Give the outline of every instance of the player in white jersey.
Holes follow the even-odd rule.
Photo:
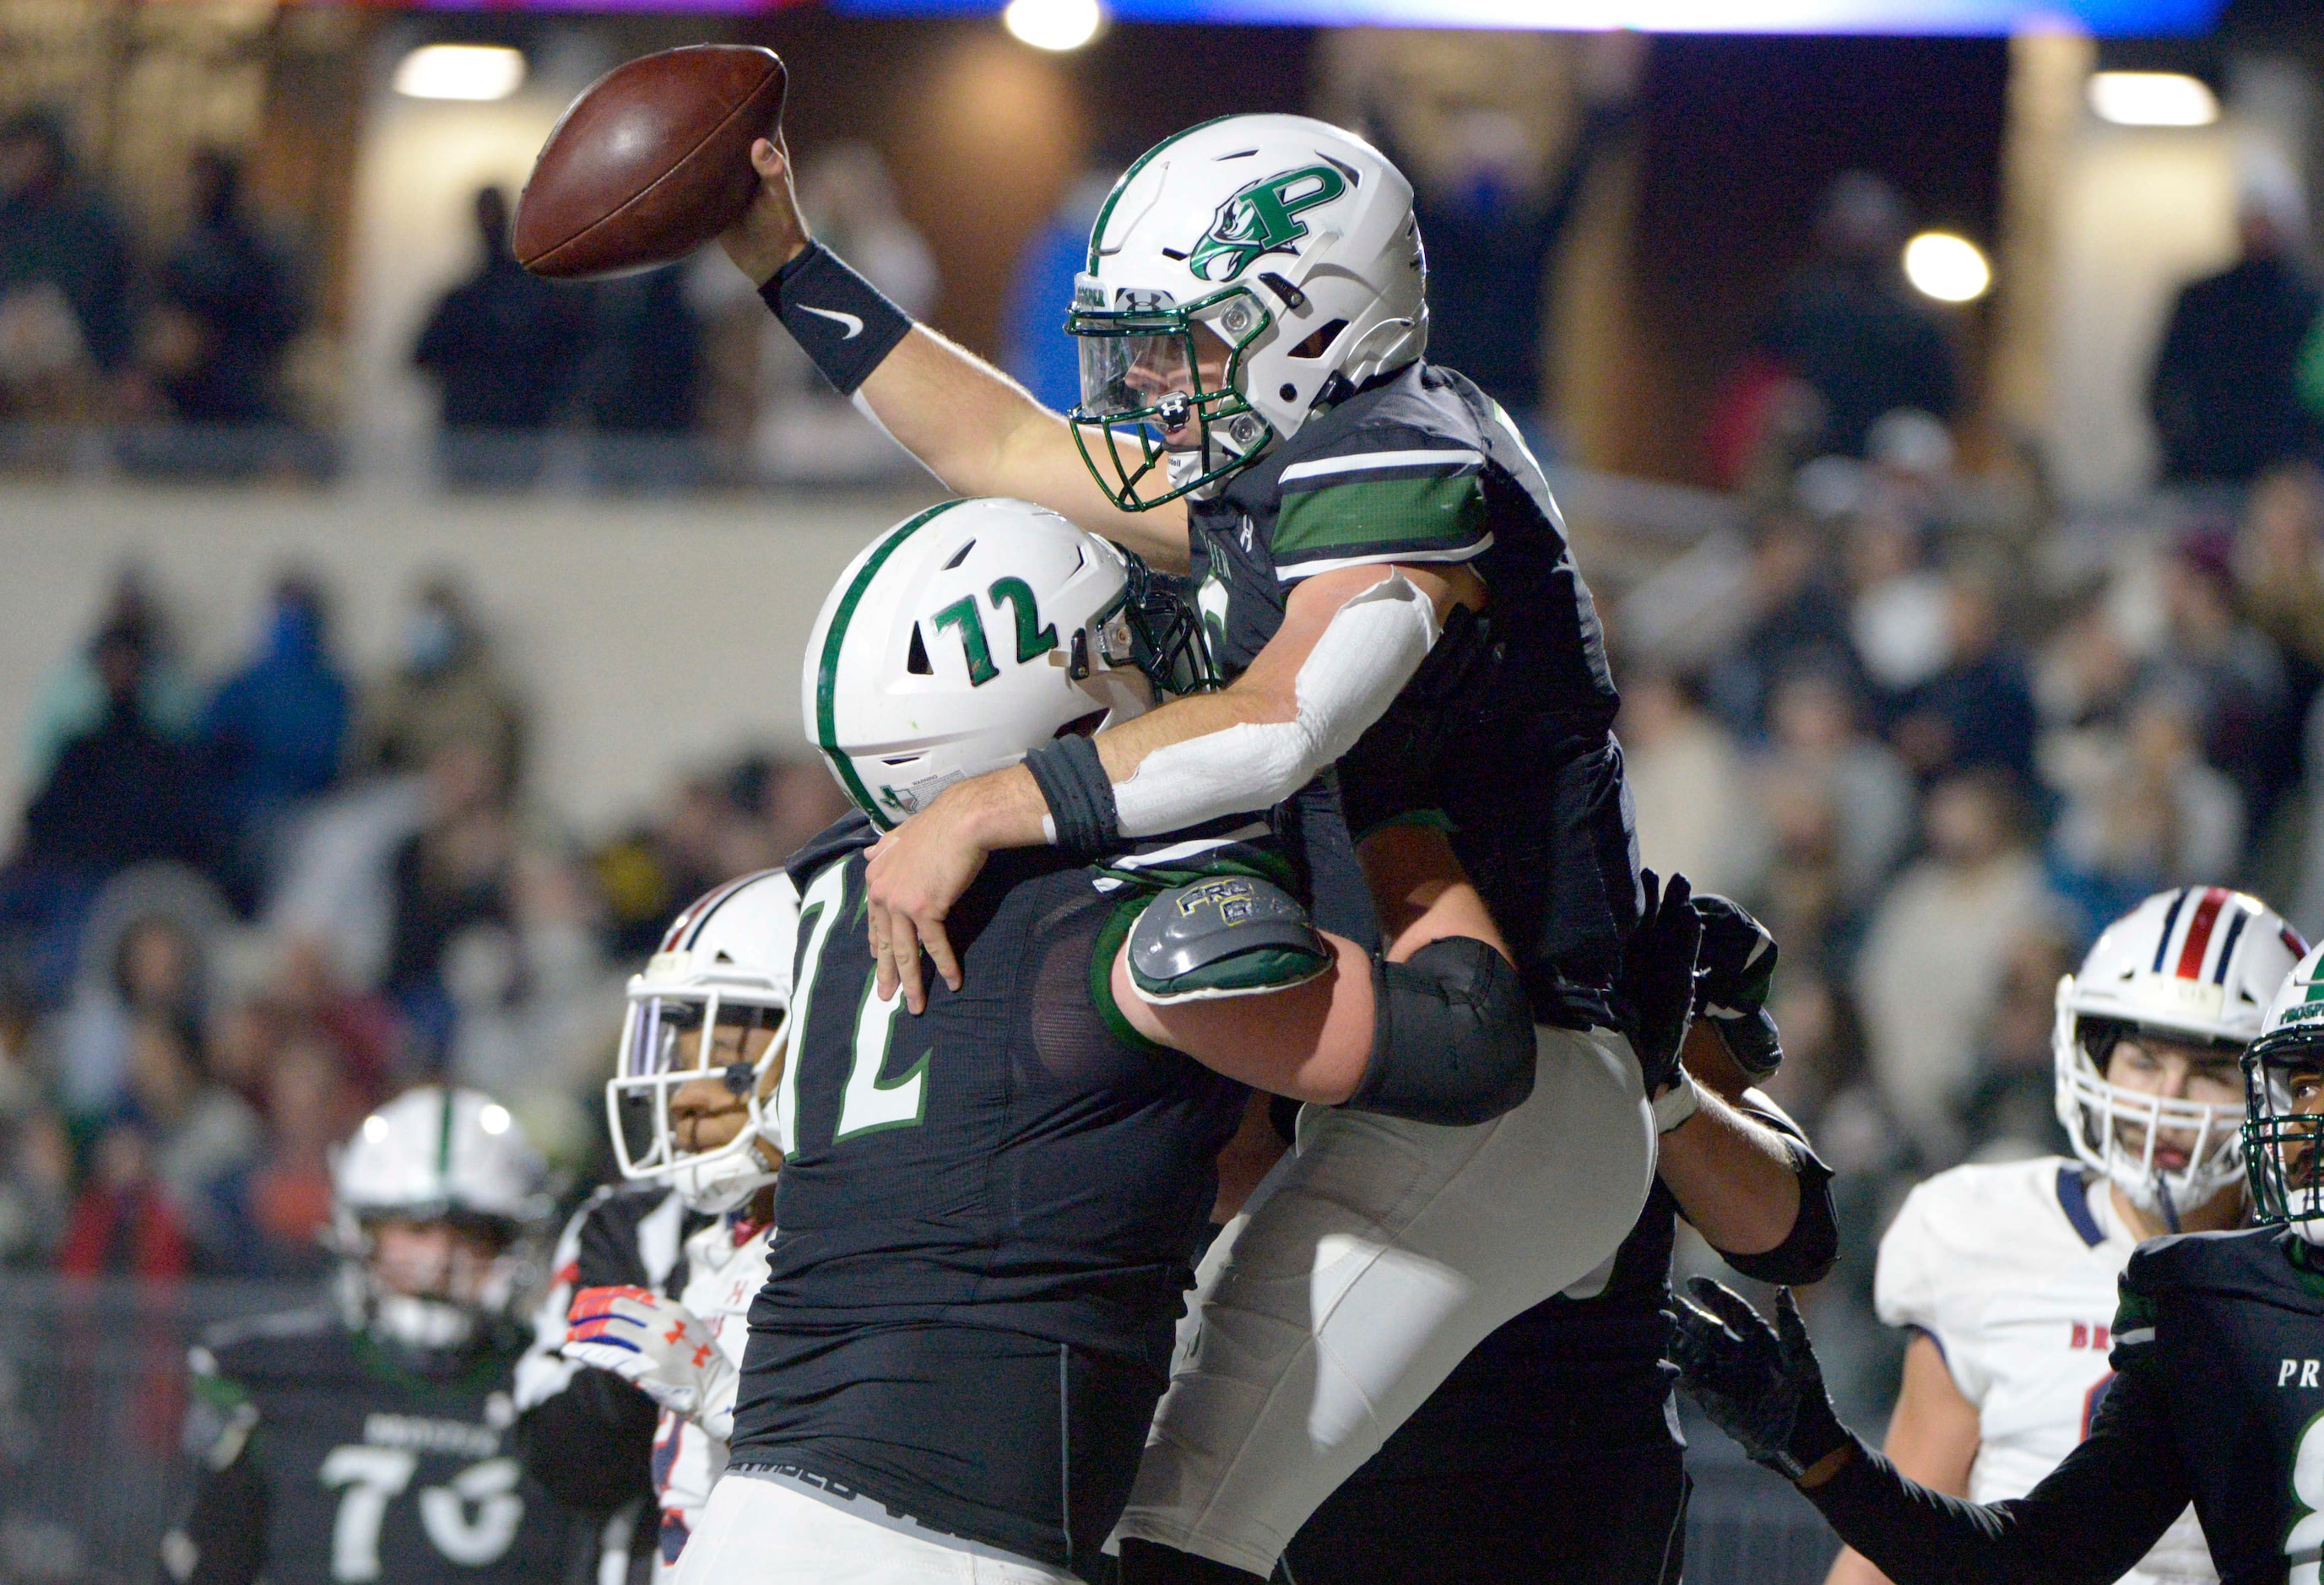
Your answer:
[[[582,1364],[612,1372],[639,1387],[661,1408],[650,1461],[659,1512],[656,1579],[670,1579],[699,1512],[724,1468],[751,1304],[766,1280],[778,1166],[773,1092],[781,1074],[798,900],[788,875],[774,870],[729,882],[702,898],[673,924],[648,966],[628,987],[629,1017],[606,1101],[617,1165],[627,1179],[667,1182],[690,1210],[715,1218],[684,1240],[684,1284],[674,1299],[644,1285],[591,1286],[574,1295],[564,1355]]]
[[[2117,1281],[2137,1243],[2161,1234],[2234,1228],[2246,1216],[2238,1128],[2244,1101],[2240,1061],[2278,985],[2306,950],[2298,934],[2256,898],[2220,888],[2188,888],[2153,896],[2110,927],[2059,989],[2053,1047],[2059,1113],[2078,1157],[1964,1165],[1916,1187],[1881,1242],[1875,1302],[1882,1321],[1914,1332],[1885,1451],[1901,1470],[1931,1488],[1985,1503],[2026,1494],[2083,1439],[2113,1377],[2107,1362]],[[2191,1507],[2126,1579],[2136,1585],[2170,1585],[2218,1579]],[[1854,1551],[1842,1551],[1826,1585],[1872,1585],[1885,1577]]]

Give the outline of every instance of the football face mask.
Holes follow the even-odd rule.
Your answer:
[[[2246,1056],[2246,1118],[2243,1129],[2246,1165],[2257,1221],[2290,1226],[2310,1243],[2324,1244],[2324,1040],[2316,1028],[2294,1030],[2257,1043]]]
[[[1201,489],[1246,465],[1275,433],[1239,392],[1246,350],[1271,324],[1271,316],[1250,293],[1234,287],[1184,306],[1103,308],[1104,287],[1084,276],[1065,326],[1079,349],[1082,400],[1068,415],[1077,447],[1101,489],[1123,511],[1141,511]]]
[[[618,1168],[625,1179],[669,1180],[696,1209],[713,1213],[731,1208],[772,1178],[772,1168],[756,1148],[772,1134],[770,1109],[784,1053],[785,1006],[771,994],[739,988],[632,993],[614,1077],[607,1082],[608,1120]]]

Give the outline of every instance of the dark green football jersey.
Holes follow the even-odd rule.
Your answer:
[[[272,1316],[221,1328],[192,1354],[194,1396],[186,1441],[203,1469],[192,1514],[163,1544],[164,1571],[193,1585],[316,1585],[380,1580],[400,1585],[553,1585],[595,1580],[602,1525],[560,1504],[526,1474],[508,1442],[515,1415],[511,1396],[522,1336],[455,1354],[418,1354],[382,1345],[327,1314]]]

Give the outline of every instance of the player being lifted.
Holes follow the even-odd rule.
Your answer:
[[[2258,1227],[2167,1236],[2140,1245],[2124,1268],[2111,1332],[2113,1378],[2082,1441],[2026,1495],[1979,1506],[1929,1489],[1849,1433],[1833,1415],[1807,1335],[1786,1289],[1773,1329],[1738,1295],[1702,1278],[1679,1309],[1673,1349],[1688,1392],[1753,1458],[1789,1477],[1855,1549],[1901,1585],[1995,1581],[2102,1585],[2140,1566],[2190,1503],[2223,1585],[2278,1585],[2315,1580],[2324,1529],[2324,954],[2310,952],[2274,993],[2257,1037],[2241,1059],[2246,1101],[2241,1140]]]
[[[678,1566],[684,1580],[1057,1579],[1092,1566],[1121,1507],[1165,1376],[1189,1257],[1215,1193],[1213,1161],[1243,1111],[1243,1083],[1379,1113],[1474,1123],[1517,1101],[1534,1082],[1534,1037],[1517,981],[1471,888],[1448,882],[1395,918],[1390,963],[1308,924],[1296,872],[1271,850],[1263,819],[1130,849],[1098,866],[1048,848],[997,858],[971,888],[956,917],[971,977],[963,991],[936,987],[920,1018],[875,993],[875,966],[861,926],[867,855],[903,788],[1013,762],[1033,748],[1138,714],[1151,699],[1139,607],[1120,553],[1044,510],[1015,502],[962,502],[912,518],[859,555],[826,601],[807,654],[806,711],[825,754],[861,809],[793,859],[801,899],[789,1047],[776,1108],[785,1151],[769,1279],[752,1310],[730,1460]],[[1594,1090],[1572,1083],[1569,1101],[1608,1135],[1635,1104],[1635,1082],[1607,1070]],[[997,588],[1016,614],[982,643],[961,642],[964,616]],[[1619,1145],[1576,1152],[1579,1174],[1619,1164]]]
[[[524,1473],[509,1448],[513,1373],[525,1337],[511,1312],[526,1272],[525,1239],[548,1212],[540,1164],[506,1110],[471,1090],[413,1089],[366,1118],[335,1165],[334,1237],[342,1254],[339,1313],[276,1316],[224,1326],[192,1353],[194,1401],[186,1441],[200,1464],[190,1515],[162,1543],[164,1572],[181,1585],[305,1585],[374,1580],[588,1585],[599,1577],[600,1525],[558,1502]]]
[[[1406,179],[1361,140],[1305,117],[1228,116],[1167,140],[1129,171],[1100,217],[1067,326],[1082,341],[1085,399],[1070,419],[1044,410],[1001,376],[903,316],[806,235],[779,149],[753,149],[763,189],[725,247],[819,366],[954,489],[1028,497],[1197,578],[1212,655],[1228,686],[1087,739],[1066,737],[1001,774],[899,788],[890,812],[914,816],[871,858],[866,913],[882,980],[920,1006],[924,945],[948,984],[961,981],[946,920],[989,853],[1050,843],[1074,855],[1291,798],[1304,810],[1323,921],[1369,931],[1321,850],[1340,788],[1383,908],[1416,879],[1466,871],[1514,950],[1546,1055],[1543,1083],[1483,1153],[1461,1141],[1315,1119],[1272,1193],[1236,1236],[1262,1269],[1347,1239],[1361,1256],[1342,1263],[1353,1297],[1318,1320],[1268,1311],[1297,1296],[1269,1279],[1233,1280],[1233,1246],[1205,1271],[1204,1326],[1254,1303],[1242,1334],[1274,1343],[1232,1359],[1233,1378],[1174,1390],[1146,1463],[1130,1533],[1263,1574],[1311,1509],[1494,1326],[1588,1274],[1596,1233],[1508,1249],[1474,1206],[1526,1204],[1542,1228],[1565,1225],[1540,1163],[1569,1147],[1554,1069],[1634,1060],[1614,1027],[1638,1037],[1643,1084],[1677,1129],[1700,1100],[1676,1070],[1678,1020],[1646,1040],[1647,1011],[1611,996],[1641,905],[1600,626],[1541,474],[1504,415],[1459,374],[1425,364],[1425,266]],[[1790,1156],[1774,1137],[1714,1100],[1693,1131],[1709,1169],[1796,1204]],[[1633,1131],[1638,1170],[1605,1180],[1625,1225],[1636,1216],[1651,1142],[1644,1110]],[[1277,1389],[1314,1361],[1327,1356],[1336,1402]],[[998,594],[973,602],[945,643],[990,642],[968,620],[1009,622]],[[1458,1276],[1416,1295],[1394,1277],[1417,1261]],[[1646,908],[1666,930],[1692,927],[1689,909]],[[1250,1472],[1260,1488],[1222,1494],[1230,1467]],[[1377,1306],[1398,1309],[1408,1325],[1370,1325]]]
[[[2242,1059],[2278,986],[2307,948],[2284,921],[2255,898],[2218,888],[2187,888],[2153,896],[2110,926],[2060,988],[2053,1046],[2059,1115],[2080,1160],[2052,1158],[1954,1167],[1915,1188],[1882,1241],[1876,1277],[1876,1304],[1887,1324],[1911,1328],[1903,1384],[1884,1450],[1898,1471],[1932,1488],[1982,1503],[2024,1495],[2083,1439],[2112,1377],[2107,1359],[2118,1280],[2136,1245],[2157,1235],[2234,1229],[2245,1221]],[[2127,1579],[2135,1585],[2216,1578],[2192,1514],[2181,1516]],[[1858,1553],[1842,1553],[1830,1585],[1868,1585],[1880,1577]]]

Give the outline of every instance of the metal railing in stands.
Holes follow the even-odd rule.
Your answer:
[[[77,1283],[34,1276],[0,1276],[0,1580],[8,1585],[152,1585],[159,1539],[189,1496],[191,1476],[180,1448],[188,1349],[209,1325],[232,1317],[313,1305],[323,1296],[312,1285],[211,1283],[153,1286],[118,1280]],[[1689,1513],[1686,1579],[1692,1585],[1817,1585],[1837,1546],[1813,1509],[1777,1479],[1746,1464],[1717,1432],[1690,1424],[1690,1468],[1696,1485]]]

